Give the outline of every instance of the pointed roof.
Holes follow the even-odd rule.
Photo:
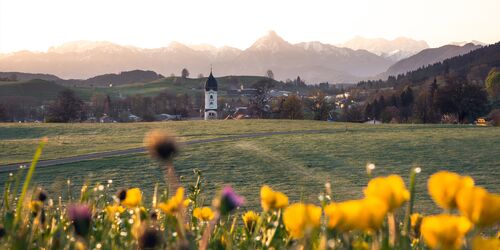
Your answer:
[[[207,91],[212,90],[217,91],[218,89],[218,85],[217,81],[213,75],[211,70],[210,74],[205,84],[205,90]]]

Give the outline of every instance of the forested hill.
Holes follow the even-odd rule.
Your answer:
[[[490,70],[495,67],[500,67],[500,42],[475,50],[466,54],[447,59],[442,62],[440,62],[403,74],[396,76],[389,76],[387,80],[369,81],[362,81],[358,83],[358,87],[370,88],[393,87],[399,85],[420,85],[431,79],[444,74],[450,74],[459,78],[466,79],[472,83],[483,84]]]

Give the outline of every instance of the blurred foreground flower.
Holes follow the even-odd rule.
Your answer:
[[[253,233],[254,230],[256,225],[259,218],[259,215],[253,211],[247,211],[242,217],[244,224],[245,227],[249,233]]]
[[[288,204],[288,198],[284,193],[275,191],[267,185],[263,185],[261,189],[260,194],[261,200],[261,204],[264,211],[267,211],[277,209],[285,208]]]
[[[450,172],[446,171],[441,171],[432,175],[428,180],[428,189],[429,193],[432,198],[441,208],[449,210],[457,207],[456,201],[456,197],[459,191],[463,189],[473,187],[474,185],[474,181],[471,177],[467,176],[461,176],[455,173]]]
[[[119,194],[119,198],[121,202],[122,205],[128,207],[128,208],[132,208],[136,207],[140,205],[142,200],[142,194],[140,189],[138,188],[133,188],[126,190],[122,190]]]
[[[204,207],[202,208],[195,208],[193,211],[193,216],[198,219],[202,221],[209,221],[213,219],[214,217],[214,213],[210,207]]]
[[[304,234],[311,231],[319,226],[321,221],[321,217],[322,211],[321,207],[312,204],[296,203],[291,205],[284,210],[283,219],[286,228],[292,237],[296,239],[303,238]]]
[[[116,205],[112,205],[106,206],[105,211],[106,209],[106,213],[108,220],[113,221],[114,221],[116,216],[124,212],[125,210],[125,208],[119,205],[115,204]]]
[[[468,219],[464,217],[445,214],[440,214],[442,215],[428,216],[423,218],[421,230],[422,235],[427,245],[434,249],[460,249],[464,241],[464,237],[472,227],[472,225]]]
[[[181,210],[185,203],[184,198],[184,188],[180,187],[176,190],[176,194],[172,197],[166,202],[160,203],[158,206],[165,214],[172,215],[177,212]]]
[[[80,236],[85,237],[87,236],[90,230],[90,228],[92,216],[91,210],[89,206],[85,204],[76,204],[68,206],[68,214],[69,218],[72,222],[75,230],[75,233]]]
[[[484,188],[478,187],[472,187],[470,188],[466,188],[460,191],[457,196],[457,204],[458,208],[462,214],[468,218],[472,222],[480,226],[486,226],[493,225],[500,222],[500,195],[488,193]]]
[[[155,249],[159,247],[163,244],[163,237],[160,231],[157,229],[153,227],[145,227],[147,228],[142,228],[140,234],[139,232],[139,237],[138,241],[139,245],[139,249]]]
[[[496,250],[500,249],[500,239],[498,238],[484,238],[480,236],[477,236],[473,238],[472,245],[472,249],[475,250],[492,250],[496,249]]]
[[[398,175],[390,175],[386,177],[378,177],[370,180],[367,187],[364,191],[366,197],[371,197],[378,198],[385,202],[388,207],[389,212],[393,212],[395,209],[400,207],[404,202],[408,201],[410,197],[410,193],[406,188],[403,179]]]
[[[157,130],[153,130],[146,135],[145,140],[145,144],[149,152],[152,157],[164,161],[168,161],[172,159],[178,152],[178,147],[174,136],[168,134]]]
[[[220,199],[219,209],[221,214],[225,215],[231,212],[235,209],[243,205],[244,203],[244,198],[236,194],[233,189],[229,186],[227,186],[223,188]]]
[[[334,228],[343,231],[349,231],[355,229],[365,231],[374,231],[381,227],[385,217],[388,211],[388,207],[385,202],[377,198],[368,197],[360,200],[353,200],[337,203],[333,203],[325,207],[325,213],[328,218],[327,226],[330,228]]]

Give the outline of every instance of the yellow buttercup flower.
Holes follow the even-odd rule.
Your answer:
[[[441,249],[445,250],[452,249],[460,249],[466,234],[472,227],[471,222],[466,218],[462,216],[457,216],[446,214],[442,214],[438,215],[424,217],[421,226],[421,233],[427,245],[434,249]]]
[[[386,177],[380,177],[374,178],[369,182],[367,187],[364,191],[366,197],[375,197],[380,199],[386,203],[390,212],[393,212],[395,209],[400,207],[404,202],[408,201],[410,197],[410,193],[406,188],[403,179],[398,175],[390,175]]]
[[[458,194],[456,200],[458,208],[462,214],[468,218],[472,222],[480,226],[486,226],[493,225],[500,222],[500,195],[492,194],[488,192],[483,188],[479,187],[472,187],[470,188],[462,189]]]
[[[428,183],[428,190],[430,195],[437,205],[444,209],[453,209],[457,207],[456,201],[456,197],[459,191],[463,189],[473,187],[474,185],[474,181],[471,177],[467,176],[461,176],[455,173],[450,172],[446,171],[441,171],[434,174],[429,178]]]
[[[210,207],[204,207],[202,208],[195,208],[193,211],[193,216],[198,219],[202,221],[209,221],[213,219],[214,217],[214,213]]]
[[[421,214],[417,213],[413,213],[410,217],[410,221],[411,227],[413,231],[415,237],[420,237],[420,229],[423,217]]]
[[[376,230],[381,227],[388,210],[388,206],[381,200],[377,198],[368,197],[360,200],[353,200],[337,203],[330,204],[324,208],[328,219],[327,227],[332,229],[334,228],[343,231],[347,231],[356,229],[366,231]]]
[[[283,219],[284,224],[286,228],[292,237],[296,239],[302,238],[306,232],[314,229],[315,228],[319,227],[320,223],[322,210],[321,207],[316,206],[312,204],[295,203],[291,205],[284,210]]]
[[[261,189],[260,195],[261,197],[261,204],[263,208],[264,211],[267,211],[277,209],[285,208],[288,204],[288,198],[284,193],[275,191],[265,184]]]
[[[126,209],[122,206],[116,204],[114,205],[110,205],[106,206],[105,210],[107,215],[108,220],[113,221],[114,221],[115,217],[117,213],[120,214],[124,212],[125,210]]]
[[[29,207],[31,211],[35,213],[39,212],[42,208],[43,206],[43,202],[36,200],[34,200],[30,202]]]
[[[500,249],[500,239],[496,238],[485,238],[478,236],[477,236],[473,238],[472,245],[472,249],[475,250],[492,250],[496,249],[496,250]]]
[[[140,189],[138,188],[132,188],[127,190],[126,189],[125,199],[121,201],[121,204],[129,208],[133,208],[136,207],[141,204],[142,198],[142,194]]]
[[[161,202],[158,206],[161,210],[167,214],[173,214],[179,211],[180,211],[184,204],[184,188],[180,187],[179,187],[176,192],[177,193],[166,202],[162,203]]]
[[[253,232],[254,229],[257,222],[259,218],[259,215],[253,211],[247,211],[242,217],[245,227],[248,231],[249,232]]]

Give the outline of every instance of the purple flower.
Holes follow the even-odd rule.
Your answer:
[[[75,232],[77,235],[85,237],[89,233],[92,216],[91,210],[89,206],[84,204],[76,204],[68,206],[68,216],[69,218],[73,223],[75,230]]]
[[[226,186],[222,191],[221,199],[220,204],[220,210],[221,214],[227,214],[244,204],[244,198],[236,194],[233,189],[229,186]]]

